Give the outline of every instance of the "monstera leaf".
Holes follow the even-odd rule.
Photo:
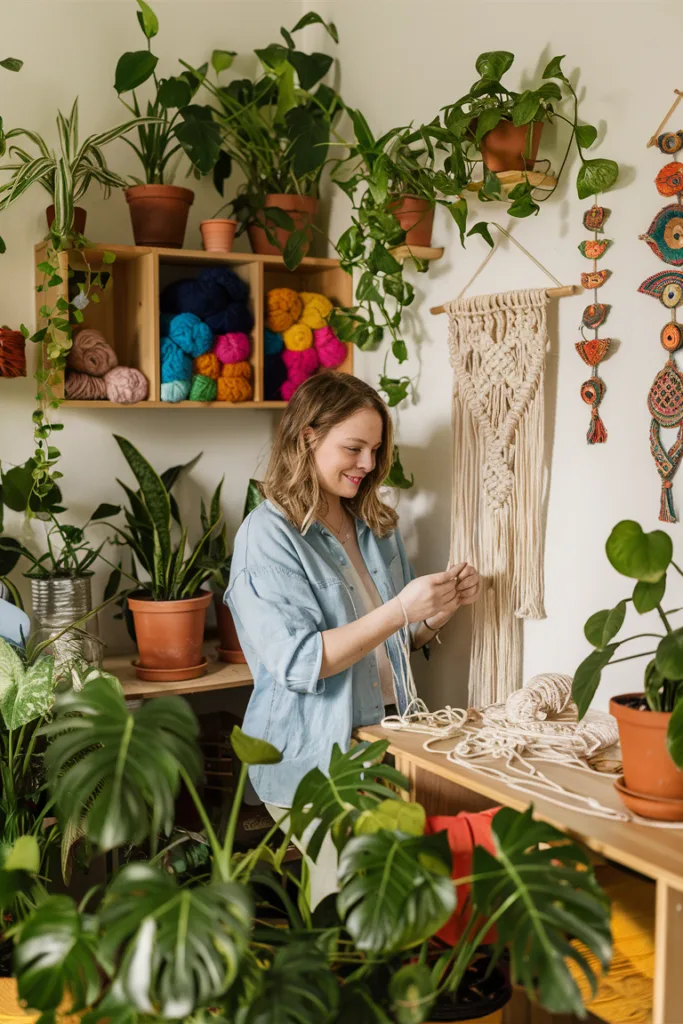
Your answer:
[[[127,709],[123,693],[113,687],[107,678],[95,677],[78,693],[70,691],[60,695],[55,704],[55,719],[41,730],[50,740],[45,757],[49,783],[64,825],[77,826],[104,852],[128,842],[141,842],[148,834],[153,844],[159,831],[169,832],[174,822],[174,807],[183,771],[193,780],[199,775],[200,761],[197,745],[198,725],[194,714],[187,703],[176,697],[162,697],[145,704],[133,714]]]
[[[608,967],[611,956],[611,939],[608,903],[598,886],[587,853],[550,825],[533,820],[531,807],[523,815],[505,807],[493,819],[492,830],[496,851],[495,857],[481,847],[475,847],[473,858],[473,906],[487,917],[506,907],[496,921],[498,951],[508,945],[512,982],[524,986],[528,995],[552,1013],[583,1014],[583,1003],[579,990],[568,968],[568,962],[573,959],[594,987],[596,978],[581,947],[591,950],[604,970]],[[540,844],[551,844],[549,848],[539,849]]]
[[[262,990],[250,1006],[243,1020],[243,1024],[330,1024],[346,1018],[338,1016],[340,995],[338,983],[327,962],[325,955],[311,942],[293,942],[278,950],[269,968],[263,975]]]
[[[26,667],[12,646],[0,638],[0,709],[6,728],[10,731],[18,729],[32,721],[47,714],[54,702],[54,659],[50,656],[42,657],[32,665]]]
[[[157,1013],[165,1019],[185,1020],[198,1008],[212,1005],[233,983],[238,973],[241,956],[246,948],[251,921],[251,904],[246,890],[234,883],[213,882],[189,889],[179,886],[174,877],[147,863],[130,863],[122,869],[109,887],[99,919],[102,936],[98,946],[98,957],[109,972],[116,975],[115,986],[141,1014]]]
[[[9,849],[0,850],[0,913],[10,907],[16,894],[30,886],[33,876],[38,874],[40,866],[40,850],[35,836],[25,835],[19,837]]]

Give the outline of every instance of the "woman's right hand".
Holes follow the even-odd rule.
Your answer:
[[[444,572],[426,575],[416,578],[406,585],[400,593],[400,601],[408,617],[410,623],[417,623],[436,615],[444,610],[446,606],[453,604],[457,596],[456,589],[457,578],[466,563],[462,563],[451,567]]]

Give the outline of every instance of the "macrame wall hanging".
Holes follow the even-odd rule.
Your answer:
[[[466,561],[476,566],[484,580],[483,594],[473,607],[469,692],[470,706],[481,707],[504,699],[522,685],[522,620],[545,618],[543,512],[545,493],[544,437],[544,372],[548,340],[546,311],[550,295],[573,295],[573,286],[563,286],[500,226],[493,224],[557,283],[559,288],[526,290],[462,299],[470,281],[456,301],[431,309],[432,313],[448,312],[450,361],[453,371],[453,435],[454,445],[451,562]],[[493,247],[475,277],[496,251]]]
[[[591,419],[587,435],[588,445],[607,442],[607,431],[598,411],[605,394],[606,386],[599,374],[599,366],[608,353],[611,339],[599,337],[599,330],[607,318],[611,307],[598,301],[598,291],[604,284],[610,274],[608,269],[598,269],[598,262],[612,243],[601,235],[610,211],[598,205],[597,201],[584,213],[583,224],[586,229],[593,232],[593,239],[580,242],[579,249],[582,255],[593,262],[593,271],[581,273],[581,282],[584,289],[593,292],[593,302],[584,309],[580,327],[583,341],[576,343],[576,350],[583,361],[592,371],[590,378],[581,385],[580,393],[583,401],[591,406]],[[594,330],[594,337],[587,340],[585,330]]]
[[[650,448],[661,480],[660,521],[676,523],[672,492],[673,479],[683,454],[683,379],[673,355],[683,345],[683,332],[677,321],[676,311],[683,301],[683,273],[679,270],[657,272],[639,286],[639,292],[657,297],[670,312],[670,319],[660,331],[660,342],[668,356],[666,363],[656,376],[648,395],[648,408],[651,416],[650,433]],[[683,163],[674,159],[662,168],[654,181],[660,195],[673,200],[656,214],[646,233],[640,236],[663,262],[676,267],[683,265]],[[662,131],[683,96],[680,91],[675,90],[677,97],[658,130],[648,143],[648,147],[657,146],[664,155],[675,156],[683,147],[683,131],[669,132]],[[667,449],[661,435],[661,427],[678,429],[672,446]]]

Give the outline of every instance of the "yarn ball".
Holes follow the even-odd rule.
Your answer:
[[[330,326],[326,326],[313,331],[314,347],[318,354],[321,365],[327,368],[335,369],[343,363],[347,354],[347,347],[336,335]]]
[[[280,400],[280,389],[287,377],[287,370],[279,352],[274,354],[266,354],[264,361],[264,396],[266,401]]]
[[[213,351],[220,361],[225,364],[238,363],[248,358],[251,349],[249,337],[245,334],[241,332],[224,334],[217,336]]]
[[[100,332],[94,329],[86,328],[77,333],[73,340],[72,347],[67,356],[67,366],[75,371],[101,377],[119,364],[115,351]]]
[[[221,379],[230,379],[241,378],[250,380],[252,371],[250,363],[246,361],[240,361],[233,363],[225,364],[222,369],[221,374]]]
[[[282,333],[297,322],[302,313],[303,307],[300,295],[291,288],[276,288],[268,291],[266,296],[267,312],[266,326],[272,331]]]
[[[219,378],[221,368],[219,359],[215,352],[211,352],[198,356],[193,362],[193,370],[195,374],[207,377],[215,380]]]
[[[192,380],[189,396],[190,401],[208,402],[216,400],[217,390],[217,384],[215,379],[197,373]]]
[[[289,402],[297,389],[303,382],[303,380],[295,380],[287,379],[282,385],[280,390],[281,398],[285,401]]]
[[[168,337],[163,335],[160,342],[161,362],[161,383],[169,383],[180,380],[190,381],[192,374],[192,359]]]
[[[190,393],[190,380],[177,380],[162,383],[161,388],[161,402],[179,402],[188,398]]]
[[[282,354],[282,360],[287,370],[288,378],[292,379],[301,377],[302,380],[306,379],[314,374],[319,367],[320,363],[319,357],[315,347],[301,351],[291,350],[285,350]]]
[[[332,302],[325,296],[319,293],[311,292],[301,292],[300,295],[303,305],[303,311],[298,322],[305,324],[314,330],[323,328],[326,324],[333,307]]]
[[[232,378],[221,377],[217,383],[217,396],[219,400],[231,402],[241,402],[251,400],[253,393],[251,382],[243,377],[230,377]]]
[[[313,334],[312,329],[305,324],[299,322],[283,332],[283,337],[285,348],[294,351],[301,351],[310,348],[313,344]]]
[[[171,316],[167,314],[161,316],[161,334],[169,338],[190,357],[194,358],[208,352],[213,342],[213,335],[211,329],[193,313],[182,313]]]
[[[139,369],[128,367],[115,367],[105,375],[106,393],[107,397],[110,401],[122,404],[131,404],[144,401],[148,398],[149,388],[148,380]]]
[[[244,303],[249,295],[249,286],[233,271],[223,265],[218,265],[205,268],[198,276],[198,280],[204,288],[212,288],[219,285],[227,294],[229,301]]]
[[[206,322],[215,334],[236,333],[240,332],[249,333],[253,327],[254,323],[253,315],[245,304],[238,302],[234,302],[225,306],[215,314],[204,318]]]
[[[281,352],[284,346],[283,336],[280,334],[265,327],[264,334],[264,352],[266,356],[275,354]]]
[[[217,284],[210,281],[202,282],[199,277],[191,279],[183,279],[172,283],[163,290],[160,297],[160,307],[162,312],[168,314],[191,313],[203,319],[217,313],[226,305],[227,299],[225,290]]]
[[[83,373],[71,371],[67,373],[65,380],[65,398],[71,400],[85,400],[106,399],[107,395],[106,383],[103,377],[98,377]]]

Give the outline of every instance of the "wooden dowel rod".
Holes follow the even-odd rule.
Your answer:
[[[580,286],[570,285],[566,285],[547,289],[546,294],[552,298],[568,297],[578,293],[582,290]],[[444,304],[430,308],[430,314],[437,315],[446,312]]]
[[[662,130],[676,109],[683,95],[683,91],[675,89],[674,90],[676,97],[674,102],[653,136],[652,136],[647,144],[647,148],[657,145],[657,140],[662,131]]]

